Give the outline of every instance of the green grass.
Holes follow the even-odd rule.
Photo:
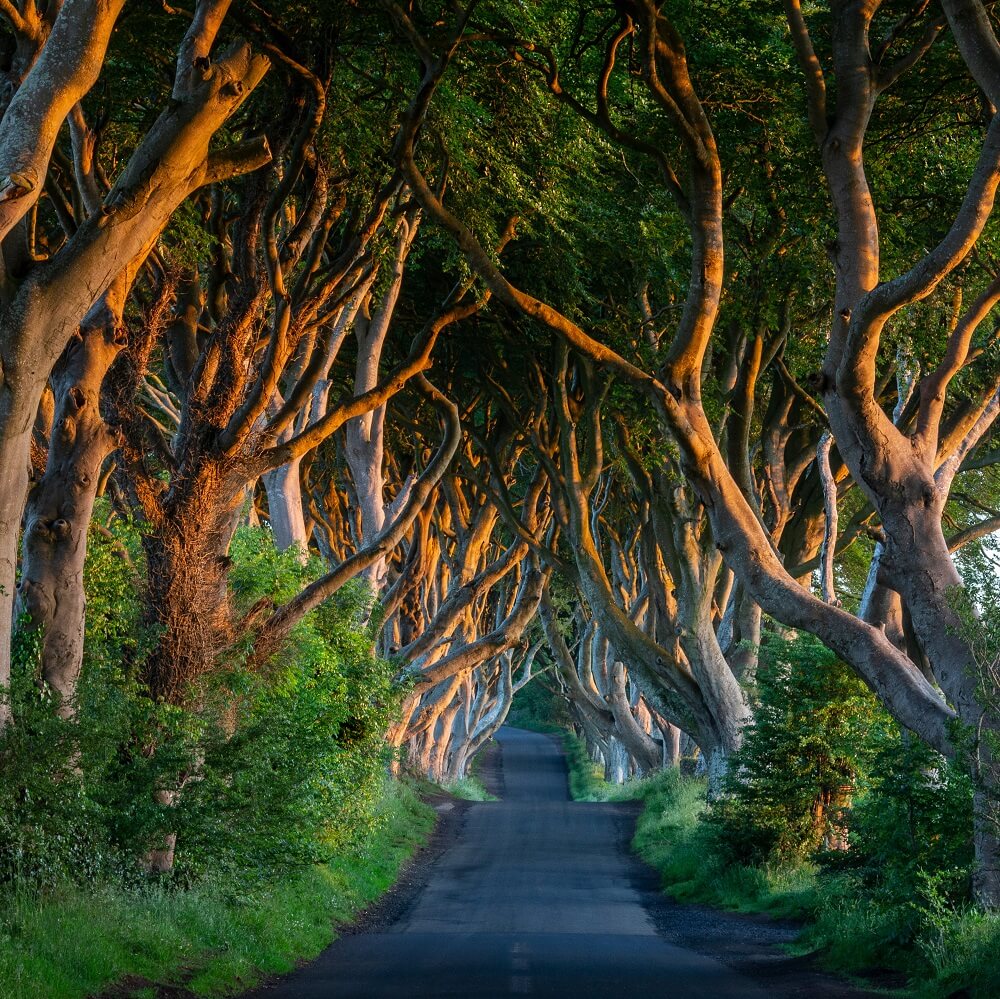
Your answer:
[[[790,949],[797,954],[817,953],[821,963],[833,971],[855,975],[878,969],[892,969],[909,979],[910,986],[894,993],[919,999],[939,999],[962,994],[979,999],[1000,995],[1000,915],[922,906],[916,900],[909,906],[881,905],[848,876],[831,874],[808,862],[766,867],[728,863],[719,853],[709,826],[699,820],[706,808],[707,781],[669,770],[619,786],[604,781],[602,768],[591,761],[581,740],[562,730],[573,799],[589,801],[644,800],[633,843],[634,850],[660,874],[663,890],[678,901],[704,904],[724,909],[801,920],[804,930]]]
[[[926,999],[941,999],[959,993],[982,999],[1000,994],[1000,914],[918,909],[917,905],[889,907],[861,893],[851,877],[821,874],[815,865],[803,863],[781,867],[755,867],[725,862],[717,853],[709,828],[698,819],[705,809],[705,782],[668,771],[643,782],[644,811],[638,821],[633,846],[637,853],[661,874],[663,890],[679,901],[700,903],[730,910],[803,920],[803,932],[792,948],[797,954],[817,953],[823,966],[842,973],[859,974],[875,969],[893,969],[908,978],[911,985],[897,994]]]
[[[467,767],[468,772],[465,777],[437,784],[427,779],[425,775],[414,771],[409,774],[411,778],[424,793],[433,793],[443,791],[458,799],[477,802],[494,801],[499,800],[487,790],[479,772],[487,747],[492,743],[488,743],[472,759]]]
[[[573,800],[590,802],[639,800],[645,796],[652,783],[656,781],[659,775],[647,778],[629,780],[622,784],[614,784],[603,779],[603,767],[593,762],[587,753],[585,743],[573,734],[564,730],[554,730],[562,739],[569,775],[570,794]]]
[[[498,800],[495,796],[490,794],[485,787],[480,778],[474,775],[470,775],[459,779],[442,784],[442,788],[455,797],[464,800],[480,802]]]
[[[294,872],[280,881],[263,884],[210,884],[184,891],[155,888],[128,890],[112,885],[94,888],[66,887],[40,898],[24,892],[0,898],[0,999],[79,999],[132,975],[159,984],[184,984],[198,995],[217,996],[240,992],[264,976],[291,971],[300,960],[316,956],[335,936],[335,926],[344,923],[393,884],[401,865],[428,836],[434,824],[434,810],[421,802],[410,785],[388,780],[375,832],[331,863]]]
[[[1000,993],[1000,914],[987,915],[980,912],[967,912],[922,935],[918,943],[922,955],[934,972],[926,987],[917,988],[916,992],[920,999],[935,999],[939,996],[952,996],[965,989],[973,996],[994,997]]]
[[[651,780],[645,795],[645,809],[638,822],[633,846],[643,859],[661,873],[664,890],[679,900],[704,903],[736,911],[769,913],[783,917],[801,918],[810,915],[816,904],[816,868],[810,864],[781,868],[765,868],[726,863],[716,855],[709,830],[698,818],[705,809],[706,780],[683,777],[675,771],[668,771]]]

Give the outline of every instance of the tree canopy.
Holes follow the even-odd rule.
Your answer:
[[[150,817],[118,837],[151,871],[204,844],[206,795],[234,780],[240,752],[257,738],[288,778],[307,745],[329,777],[328,791],[355,765],[363,784],[385,744],[436,778],[455,776],[505,720],[515,694],[535,679],[561,701],[609,775],[647,774],[694,748],[722,798],[745,772],[785,703],[820,697],[809,671],[777,675],[767,651],[797,634],[816,639],[849,672],[834,675],[865,712],[879,711],[963,774],[972,789],[976,900],[1000,907],[1000,718],[995,673],[976,624],[995,573],[1000,512],[1000,46],[993,7],[978,0],[197,2],[193,11],[127,2],[1,0],[5,81],[0,119],[0,738],[23,745],[38,691],[67,733],[61,764],[66,773],[106,772],[105,750],[74,749],[95,728],[126,748],[133,769],[108,784],[150,806]],[[87,574],[110,552],[126,568],[119,609]],[[298,788],[300,806],[312,816],[330,803],[322,788]],[[308,742],[289,749],[297,731],[321,724],[337,748]],[[101,683],[131,706],[106,727]]]

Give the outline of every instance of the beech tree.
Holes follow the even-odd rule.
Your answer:
[[[551,306],[510,283],[464,223],[440,204],[417,162],[414,129],[396,147],[397,158],[426,214],[446,229],[501,301],[546,325],[577,350],[641,388],[678,446],[684,469],[710,514],[714,542],[753,600],[779,620],[818,635],[865,679],[897,719],[943,753],[965,757],[979,788],[976,807],[976,898],[987,907],[1000,904],[1000,850],[995,821],[996,767],[990,738],[996,725],[977,697],[980,680],[962,632],[955,599],[962,586],[944,538],[941,517],[955,473],[991,425],[999,406],[993,379],[971,399],[960,400],[944,430],[948,386],[969,361],[973,337],[997,300],[991,284],[960,314],[938,365],[921,379],[914,427],[898,428],[877,402],[879,348],[883,329],[902,310],[926,298],[969,257],[989,220],[998,176],[991,126],[986,129],[980,157],[952,223],[934,247],[889,281],[880,277],[878,223],[865,172],[865,131],[879,98],[931,50],[945,24],[923,7],[889,28],[876,52],[869,41],[879,2],[831,5],[830,70],[825,69],[797,3],[787,5],[790,34],[805,74],[804,91],[836,219],[832,321],[820,385],[825,412],[845,466],[877,512],[885,538],[878,576],[899,595],[936,685],[878,627],[813,594],[790,575],[717,442],[703,399],[703,368],[725,288],[725,181],[714,129],[694,83],[681,36],[665,11],[651,0],[619,5],[619,28],[607,46],[596,84],[596,111],[577,101],[597,126],[622,145],[637,145],[630,136],[618,134],[609,114],[607,83],[617,70],[620,46],[626,38],[649,100],[664,120],[656,142],[641,141],[643,153],[651,145],[690,231],[691,270],[683,307],[659,370],[649,371],[629,360]],[[994,105],[997,41],[981,3],[943,1],[942,8],[971,83]],[[460,13],[446,43],[432,47],[404,11],[387,4],[422,60],[425,75],[410,116],[424,112],[464,35],[470,8]],[[561,92],[558,69],[543,56],[537,65],[550,91]],[[505,39],[524,59],[536,50],[531,41]],[[836,75],[836,94],[827,93],[825,72]],[[677,158],[666,155],[676,141]]]
[[[85,125],[74,110],[97,80],[123,2],[104,4],[75,0],[41,9],[33,3],[3,7],[17,42],[8,77],[14,89],[0,125],[0,172],[5,178],[0,236],[4,244],[6,293],[0,335],[3,378],[0,417],[3,511],[0,528],[0,684],[8,684],[17,545],[27,486],[32,428],[50,371],[90,308],[109,286],[145,258],[179,204],[200,186],[261,166],[270,156],[261,138],[210,151],[211,139],[238,110],[266,73],[270,60],[240,42],[212,57],[229,5],[228,0],[206,0],[198,5],[179,49],[169,102],[108,188],[94,187]],[[76,124],[73,131],[75,181],[86,194],[90,208],[49,230],[40,224],[38,207],[61,127],[72,113]],[[33,521],[34,531],[62,533],[69,518],[57,516],[51,522]],[[0,726],[9,720],[9,706],[0,703]]]
[[[1000,525],[997,334],[1000,52],[992,9],[980,0],[836,0],[806,9],[745,0],[720,23],[696,6],[657,0],[432,3],[248,4],[201,0],[190,13],[82,1],[1,3],[5,88],[0,112],[0,236],[5,294],[0,299],[0,616],[0,688],[9,688],[10,640],[22,628],[69,732],[86,648],[84,561],[95,508],[127,519],[148,641],[127,665],[153,706],[188,717],[221,698],[228,741],[239,731],[241,699],[227,668],[265,678],[308,616],[355,579],[367,586],[361,620],[377,698],[392,684],[401,707],[384,740],[435,779],[454,779],[505,719],[515,692],[543,674],[611,779],[676,764],[682,737],[698,746],[714,799],[755,708],[754,679],[763,630],[815,634],[863,679],[898,723],[966,769],[976,788],[976,899],[1000,906],[996,699],[973,633],[979,590],[964,590],[961,574]],[[234,534],[246,521],[265,525],[295,585],[246,599],[233,574]],[[172,772],[150,790],[168,807],[193,774]],[[169,867],[170,837],[145,861]],[[156,735],[122,751],[156,755]],[[0,728],[11,724],[9,701],[0,698]]]
[[[552,525],[542,477],[524,482],[517,473],[527,445],[524,434],[478,397],[472,402],[477,415],[462,422],[474,426],[459,453],[457,465],[442,482],[435,502],[422,513],[419,527],[400,554],[400,568],[383,601],[383,640],[390,654],[400,657],[415,688],[404,702],[400,721],[389,737],[392,744],[407,745],[410,758],[430,774],[461,776],[473,752],[503,722],[516,689],[529,681],[539,645],[528,637],[550,570],[541,564],[528,539],[546,536]],[[501,498],[493,487],[498,477],[504,484]],[[506,516],[517,527],[505,529]],[[506,489],[516,487],[515,498]]]

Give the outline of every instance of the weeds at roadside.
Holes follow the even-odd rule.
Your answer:
[[[57,886],[43,895],[0,891],[0,999],[81,999],[129,976],[166,984],[180,984],[202,996],[221,996],[240,993],[262,977],[289,971],[301,960],[315,956],[333,940],[336,928],[392,885],[402,864],[427,837],[434,825],[434,810],[421,802],[411,784],[387,780],[371,835],[324,864],[304,868],[273,882],[210,881],[188,890],[165,886],[128,889],[116,883],[102,886]]]
[[[495,796],[489,793],[478,777],[472,775],[447,782],[441,785],[447,792],[457,798],[464,800],[478,802],[494,801],[498,800]]]

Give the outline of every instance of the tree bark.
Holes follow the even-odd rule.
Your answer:
[[[382,531],[387,518],[392,516],[392,508],[387,510],[385,498],[385,445],[384,441],[386,406],[382,405],[350,421],[346,427],[346,454],[361,515],[362,536],[359,540],[361,544],[367,544]],[[381,359],[402,285],[406,261],[419,227],[419,218],[411,213],[401,219],[395,250],[390,284],[372,317],[367,315],[369,302],[365,303],[355,320],[355,330],[358,346],[355,380],[355,396],[370,391],[378,384]],[[386,561],[379,558],[361,574],[369,585],[375,598],[379,598],[385,582]],[[397,509],[405,501],[405,485],[394,505]]]
[[[308,557],[308,542],[301,484],[301,459],[295,459],[290,463],[263,474],[262,478],[267,496],[269,521],[275,544],[279,551],[296,550],[300,561],[304,563]]]
[[[266,144],[256,143],[238,150],[209,155],[209,142],[221,126],[241,105],[266,72],[269,61],[253,55],[247,46],[236,46],[208,68],[199,69],[198,78],[155,123],[104,200],[100,210],[82,224],[54,258],[31,272],[0,317],[0,646],[0,687],[8,685],[17,544],[27,490],[31,429],[50,371],[84,316],[117,276],[146,254],[180,202],[200,185],[257,167],[269,157]],[[107,39],[96,39],[101,31],[109,35],[120,1],[92,15],[94,34],[84,45],[74,40],[47,61],[47,55],[60,36],[54,28],[45,50],[25,82],[24,93],[42,71],[63,73],[51,60],[64,60],[67,68],[83,62],[73,84],[89,90],[89,76],[99,69]],[[26,167],[15,154],[13,162],[33,171],[39,150],[46,156],[38,177],[43,176],[56,134],[75,97],[64,110],[52,110],[41,122],[31,107],[21,117],[11,115],[14,101],[0,126],[0,169],[8,152],[6,133],[17,125],[16,139],[22,149],[32,140]],[[55,27],[94,5],[77,0],[64,6]],[[8,191],[7,202],[0,201],[0,233],[9,231],[12,191]],[[1,704],[0,729],[10,721],[10,704]],[[35,122],[35,132],[28,136],[26,122]]]
[[[24,526],[22,566],[16,608],[18,620],[26,616],[25,627],[41,631],[41,676],[59,698],[59,714],[71,717],[84,649],[85,597],[83,575],[88,531],[104,461],[114,448],[114,440],[100,412],[100,394],[105,375],[124,344],[120,328],[126,282],[119,281],[114,294],[109,293],[81,327],[80,337],[68,346],[52,378],[56,408],[44,475],[29,493]]]
[[[620,662],[614,662],[612,670],[609,702],[615,719],[618,738],[634,762],[638,775],[644,776],[658,769],[662,764],[662,750],[640,726],[633,715],[627,692],[624,665]]]

